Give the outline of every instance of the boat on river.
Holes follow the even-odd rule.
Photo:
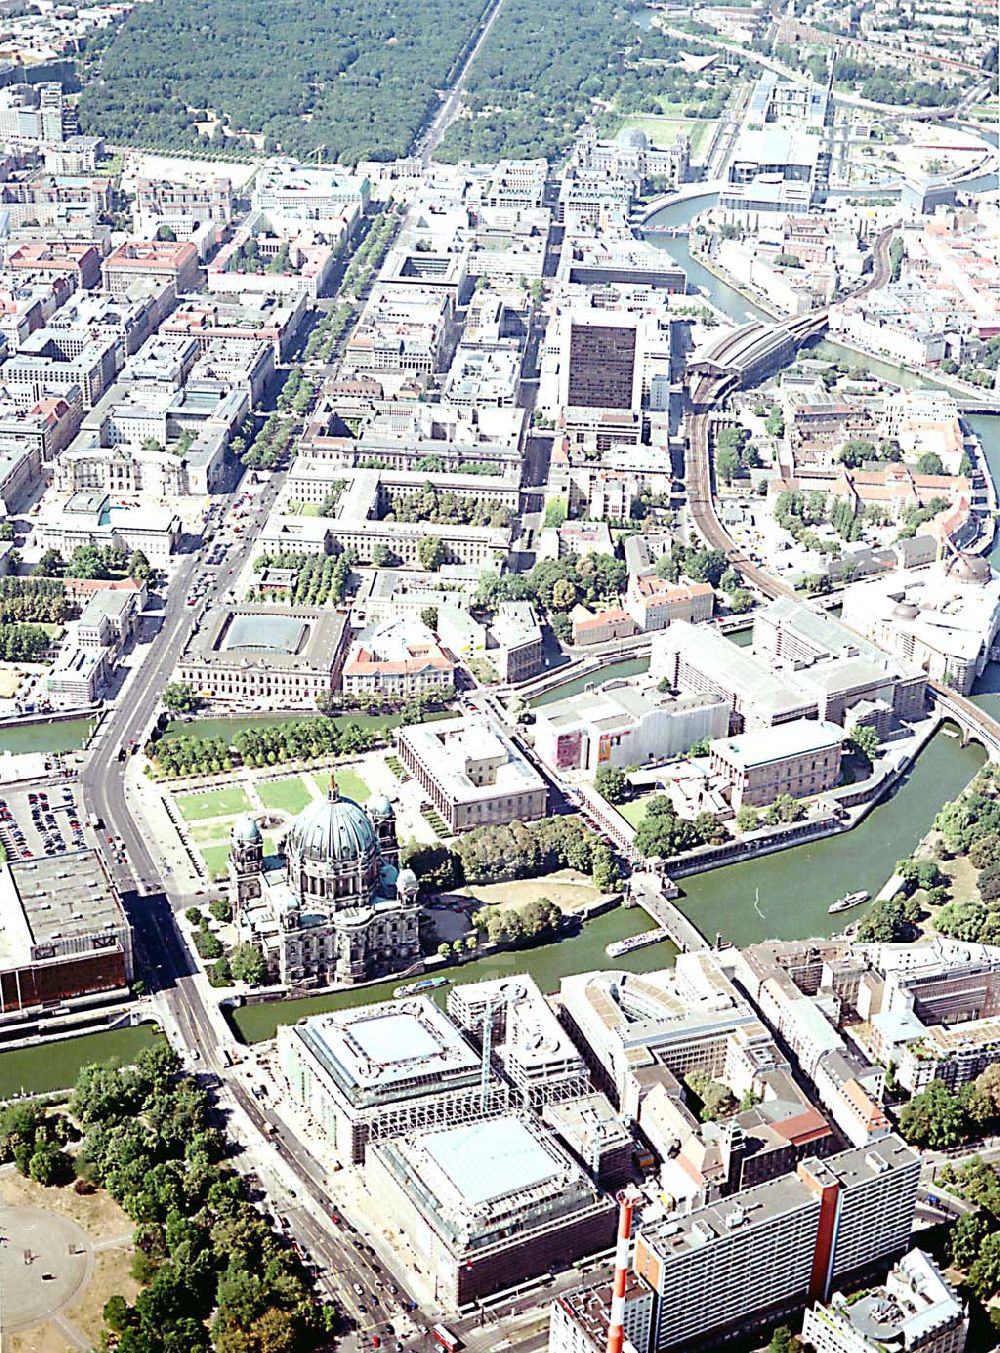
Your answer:
[[[839,914],[863,903],[870,899],[870,893],[862,890],[846,894],[827,909],[829,914]]]
[[[393,996],[397,999],[441,987],[448,984],[450,979],[444,976],[434,976],[394,988]]]
[[[669,933],[664,928],[655,928],[607,945],[605,951],[608,957],[615,958],[622,956],[640,948],[669,939]]]

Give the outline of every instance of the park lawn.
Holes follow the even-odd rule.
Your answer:
[[[703,141],[711,128],[716,125],[715,121],[686,119],[679,117],[649,115],[628,118],[623,124],[623,128],[635,128],[644,132],[655,147],[667,148],[680,133],[686,135],[690,139],[692,157],[697,155]]]
[[[188,822],[218,817],[233,816],[251,811],[251,803],[242,787],[235,785],[224,788],[176,795],[175,802],[178,810]]]
[[[233,826],[237,819],[233,817],[208,819],[188,825],[188,833],[193,841],[200,845],[228,840]]]
[[[977,884],[979,872],[970,862],[967,856],[959,855],[949,860],[939,861],[939,868],[947,876],[953,899],[960,902],[977,900],[980,896]]]
[[[256,782],[255,789],[263,804],[269,809],[297,814],[310,802],[312,797],[301,777],[296,775],[279,779],[274,779]]]
[[[334,767],[334,772],[338,788],[341,795],[363,805],[371,796],[371,790],[358,773],[350,767]],[[318,773],[312,777],[321,794],[325,795],[329,787],[330,772]]]
[[[199,846],[199,852],[205,864],[209,877],[214,880],[224,878],[226,874],[230,847],[228,843],[215,845]]]
[[[37,1209],[68,1218],[82,1229],[93,1244],[106,1244],[108,1248],[96,1252],[84,1283],[65,1309],[65,1316],[97,1347],[103,1326],[103,1306],[117,1292],[133,1303],[141,1287],[130,1272],[133,1249],[131,1238],[133,1223],[106,1191],[101,1188],[90,1194],[79,1194],[72,1188],[46,1188],[11,1171],[0,1182],[0,1205]],[[30,1328],[4,1337],[4,1348],[13,1353],[63,1353],[69,1347],[64,1331],[49,1318]]]
[[[645,819],[649,800],[653,795],[647,794],[615,806],[619,813],[633,828],[637,829]]]
[[[130,1241],[123,1246],[111,1248],[96,1253],[90,1279],[75,1303],[65,1310],[66,1317],[91,1341],[94,1348],[99,1347],[104,1324],[103,1307],[111,1295],[119,1294],[132,1304],[141,1289],[140,1284],[131,1275],[133,1248]],[[129,1222],[127,1217],[124,1230],[128,1230]]]
[[[477,901],[481,906],[520,907],[541,898],[547,898],[565,913],[576,911],[597,900],[601,895],[588,876],[569,867],[540,877],[486,885],[466,886],[461,890],[462,894]]]

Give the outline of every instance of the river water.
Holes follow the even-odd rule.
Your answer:
[[[438,971],[457,982],[469,982],[525,973],[532,975],[543,991],[556,991],[563,977],[582,972],[613,967],[643,973],[671,965],[677,949],[668,942],[655,943],[614,960],[608,958],[604,947],[609,943],[653,928],[653,923],[642,909],[617,909],[594,918],[575,936],[521,951],[502,953]],[[249,1005],[231,1012],[232,1022],[240,1036],[249,1042],[272,1037],[278,1024],[292,1023],[305,1016],[391,998],[400,978],[378,984],[305,999]],[[441,987],[429,993],[443,1007],[447,999],[448,987]],[[544,895],[545,884],[539,879],[539,894]]]
[[[4,724],[0,729],[0,753],[64,753],[76,750],[84,746],[93,730],[96,720],[91,716],[84,716],[80,718]]]
[[[863,889],[876,896],[891,875],[895,861],[908,856],[931,825],[940,805],[960,792],[982,764],[985,755],[978,743],[964,747],[948,731],[936,733],[894,795],[878,807],[854,831],[678,881],[684,892],[677,905],[711,941],[719,931],[725,939],[741,946],[767,938],[787,939],[830,934],[864,914],[866,909],[831,917],[827,907],[846,892]]]

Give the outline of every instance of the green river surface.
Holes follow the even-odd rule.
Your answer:
[[[0,753],[65,753],[77,750],[85,745],[97,721],[93,716],[61,720],[47,720],[30,723],[12,723],[0,726]]]
[[[653,922],[643,910],[617,908],[594,918],[576,935],[520,951],[504,952],[461,965],[442,968],[434,972],[463,983],[529,972],[544,991],[555,991],[564,976],[596,969],[615,967],[635,972],[652,971],[671,964],[677,951],[671,943],[663,942],[652,944],[612,961],[605,953],[606,944],[653,928]],[[398,979],[321,996],[244,1006],[231,1012],[231,1020],[239,1035],[249,1042],[272,1037],[278,1024],[292,1023],[304,1016],[391,998],[395,988],[405,979]],[[444,1007],[448,993],[446,986],[427,992]],[[539,879],[539,894],[544,894],[544,879]]]
[[[135,1026],[48,1042],[0,1053],[0,1100],[26,1093],[47,1093],[72,1088],[82,1065],[116,1059],[126,1063],[144,1048],[153,1044],[161,1036],[158,1026],[149,1023]]]

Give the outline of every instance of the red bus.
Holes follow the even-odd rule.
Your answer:
[[[439,1324],[433,1325],[430,1332],[435,1340],[450,1353],[456,1353],[462,1346],[461,1341],[445,1327]]]

